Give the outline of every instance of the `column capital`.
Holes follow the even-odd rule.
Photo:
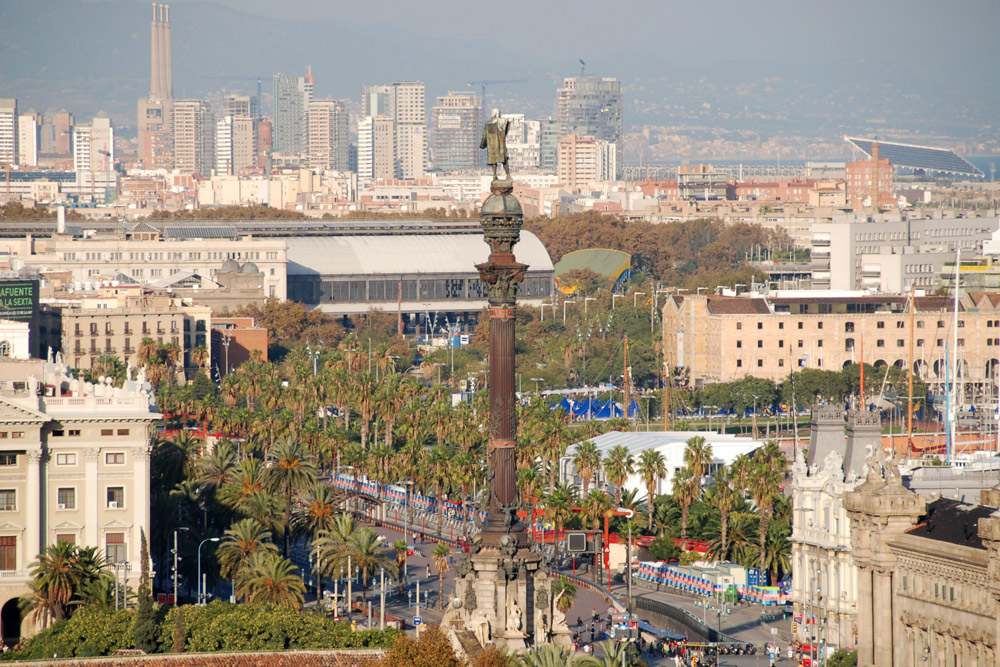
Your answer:
[[[83,453],[87,462],[97,462],[99,459],[101,448],[92,448],[87,450]]]

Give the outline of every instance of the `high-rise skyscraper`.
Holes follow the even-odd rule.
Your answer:
[[[371,86],[364,86],[362,94],[362,118],[384,116],[388,118],[392,126],[393,146],[393,166],[395,177],[409,179],[420,178],[425,174],[427,149],[425,88],[423,82],[396,82],[387,85]],[[361,171],[362,151],[359,137],[359,175],[364,175]]]
[[[114,160],[114,132],[109,118],[96,117],[90,124],[75,124],[73,142],[74,171],[90,173],[106,173],[113,170]]]
[[[426,112],[425,87],[422,82],[397,82],[392,84],[394,91],[395,157],[395,170],[397,178],[410,179],[421,178],[425,175],[427,146],[426,133]]]
[[[540,148],[539,159],[539,168],[544,171],[556,172],[557,168],[558,160],[559,124],[557,120],[551,119],[539,120],[539,130],[540,134],[539,139]]]
[[[608,77],[581,76],[577,77],[566,77],[562,88],[557,91],[556,118],[559,124],[559,138],[569,135],[586,136],[601,141],[607,141],[615,144],[618,160],[623,157],[623,101],[621,84],[617,79]]]
[[[507,143],[509,167],[515,173],[527,170],[535,170],[539,168],[541,147],[541,122],[536,120],[526,120],[523,114],[502,114],[503,118],[511,122],[507,134]],[[478,149],[478,140],[475,145]]]
[[[242,94],[231,94],[224,96],[222,114],[237,117],[237,116],[254,117],[255,109],[255,104],[253,96]]]
[[[302,77],[294,77],[279,73],[274,76],[274,108],[273,151],[283,153],[300,154],[304,152],[306,145],[306,112],[312,99],[313,79],[311,72]]]
[[[172,90],[171,28],[169,18],[169,5],[153,3],[153,18],[151,26],[151,68],[150,91],[148,98],[138,102],[138,150],[139,158],[145,168],[169,168],[171,164]]]
[[[22,166],[37,166],[38,160],[40,129],[40,115],[33,111],[27,112],[18,116],[18,163]]]
[[[307,113],[307,163],[310,168],[322,170],[330,169],[344,171],[348,168],[348,146],[349,142],[347,113],[343,103],[336,100],[313,100],[309,105]]]
[[[215,135],[215,148],[214,167],[216,175],[230,175],[234,173],[233,164],[233,116],[226,114],[216,120]]]
[[[211,109],[207,102],[200,100],[176,100],[173,105],[173,147],[174,167],[180,171],[209,175],[213,167],[215,126]]]
[[[47,112],[44,117],[44,121],[41,129],[40,150],[42,154],[69,155],[71,150],[72,131],[74,124],[74,118],[71,113],[64,109],[57,112]]]
[[[395,176],[394,164],[393,131],[394,124],[390,117],[382,115],[375,116],[364,116],[359,120],[358,135],[357,164],[357,171],[359,178],[390,179]]]
[[[482,110],[475,92],[448,92],[448,94],[437,98],[437,104],[432,111],[433,136],[432,141],[432,155],[434,167],[443,171],[449,171],[478,168],[484,164],[482,152],[478,147],[482,130]]]
[[[18,123],[17,100],[13,98],[0,98],[0,165],[7,165],[16,163],[18,155]]]

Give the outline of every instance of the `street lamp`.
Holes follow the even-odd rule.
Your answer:
[[[566,306],[569,304],[574,304],[576,300],[564,300],[563,303],[563,322],[567,321],[566,320]]]
[[[537,377],[533,377],[529,379],[533,381],[534,381],[536,385],[536,392],[534,393],[538,394],[539,390],[539,382],[544,380],[544,378]]]
[[[637,308],[637,297],[640,295],[646,295],[646,293],[642,291],[638,291],[633,293],[633,306]]]
[[[597,301],[596,297],[584,297],[585,313],[585,318],[587,314],[587,303],[591,301]]]
[[[178,553],[178,531],[188,531],[189,527],[179,527],[173,531],[174,543],[173,554],[174,558],[173,571],[173,583],[174,603],[175,607],[178,603],[178,564],[179,560]]]
[[[306,350],[308,358],[309,356],[312,360],[313,368],[313,376],[315,377],[317,374],[317,360],[320,355],[322,347],[322,342],[321,340],[315,349],[312,348],[311,344],[307,343]]]
[[[614,311],[616,302],[615,299],[624,297],[624,295],[616,294],[612,294],[612,308]]]
[[[204,602],[205,588],[202,581],[201,566],[201,549],[204,544],[208,542],[220,542],[220,537],[211,537],[205,539],[199,544],[198,551],[198,603],[203,606]]]

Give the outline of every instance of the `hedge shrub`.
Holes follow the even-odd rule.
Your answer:
[[[390,648],[399,633],[394,630],[361,630],[351,633],[349,622],[336,622],[326,616],[309,612],[299,612],[271,605],[232,604],[217,600],[205,606],[184,606],[181,622],[177,622],[178,608],[157,609],[157,650],[164,653],[172,651],[176,639],[183,639],[184,651],[209,652],[220,651],[247,652],[295,649]],[[133,610],[111,611],[82,607],[69,619],[59,622],[27,641],[23,649],[2,654],[0,661],[18,660],[108,655],[118,649],[134,647],[134,614]]]

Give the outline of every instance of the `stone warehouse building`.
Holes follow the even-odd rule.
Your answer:
[[[969,392],[975,391],[976,385],[994,381],[1000,358],[1000,295],[989,293],[967,293],[958,300],[957,337],[951,297],[915,296],[912,314],[908,296],[849,293],[824,295],[820,292],[795,292],[769,296],[754,294],[735,296],[693,295],[671,295],[663,307],[663,329],[665,360],[673,368],[684,367],[693,386],[736,380],[748,375],[782,381],[794,370],[809,368],[837,371],[848,364],[862,361],[875,366],[894,365],[904,370],[909,363],[911,338],[913,343],[913,369],[924,383],[944,383],[945,373],[945,343],[958,342],[958,375]]]

